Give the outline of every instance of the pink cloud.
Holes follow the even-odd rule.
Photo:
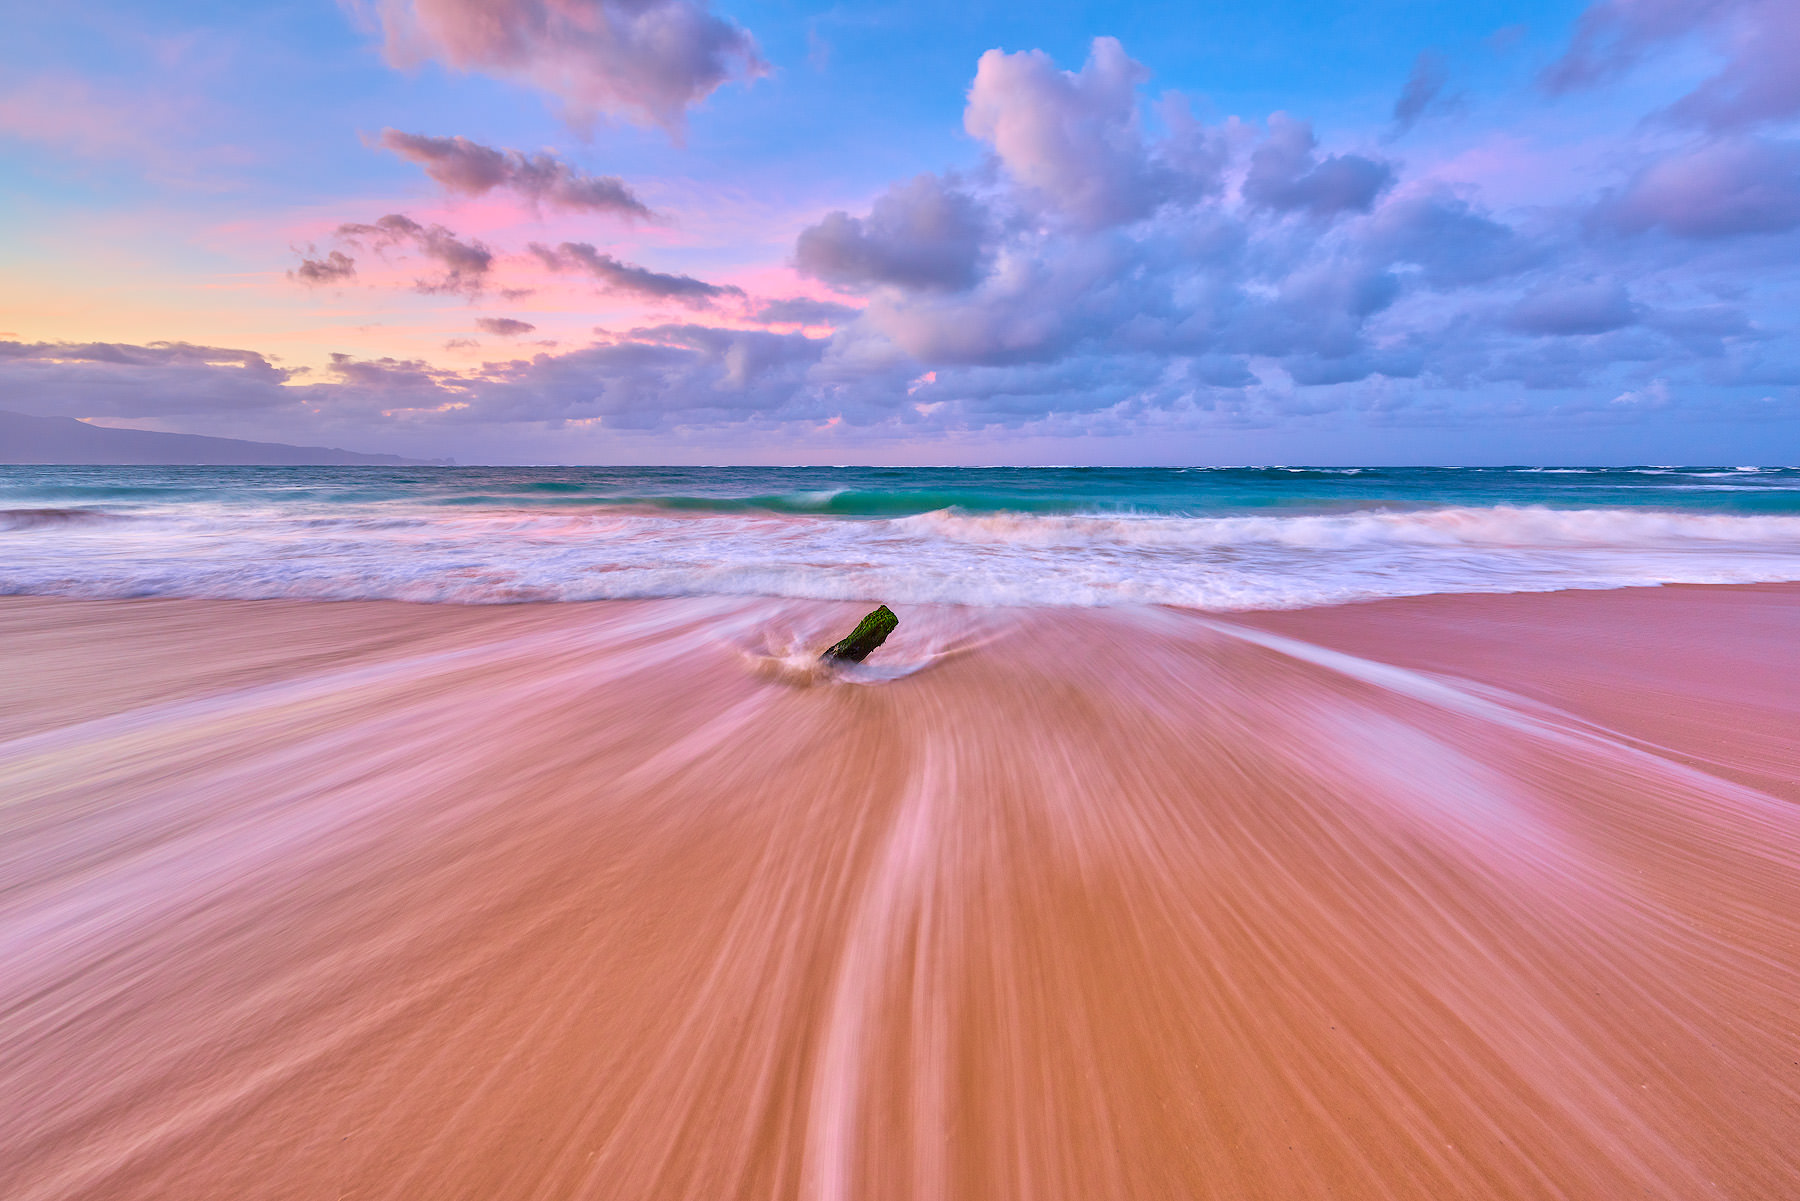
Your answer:
[[[585,126],[598,117],[619,117],[679,133],[687,110],[732,78],[754,78],[768,70],[749,32],[710,11],[704,0],[377,0],[389,61],[406,68],[433,58],[454,68],[521,81],[557,97],[572,122]]]
[[[963,120],[969,135],[988,143],[1017,181],[1035,189],[1086,224],[1101,226],[1141,217],[1153,209],[1156,198],[1146,179],[1144,150],[1137,115],[1136,88],[1150,77],[1147,68],[1129,57],[1115,38],[1096,38],[1080,72],[1060,71],[1045,52],[1033,51],[1011,54],[992,49],[981,56]]]
[[[1718,238],[1783,231],[1800,226],[1800,146],[1791,143],[1732,138],[1649,165],[1622,193],[1599,206],[1599,219],[1629,233],[1659,227],[1684,238]]]

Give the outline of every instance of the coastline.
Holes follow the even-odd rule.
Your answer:
[[[1121,1197],[1774,1196],[1800,1172],[1800,1070],[1791,1066],[1792,998],[1800,988],[1800,815],[1795,724],[1800,584],[1408,598],[1292,611],[909,608],[868,687],[810,679],[799,666],[863,605],[730,598],[473,607],[382,602],[0,599],[11,668],[0,688],[0,944],[15,967],[0,985],[0,1142],[9,1197],[492,1196]],[[1325,657],[1283,654],[1265,636],[1301,639]]]

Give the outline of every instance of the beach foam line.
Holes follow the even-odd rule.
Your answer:
[[[1618,509],[1566,510],[1499,506],[1287,516],[1201,517],[1107,515],[975,514],[949,509],[894,519],[849,519],[820,516],[413,508],[360,512],[219,511],[137,516],[131,522],[6,531],[0,593],[89,597],[178,596],[230,599],[376,599],[469,604],[701,596],[753,596],[989,606],[1165,604],[1222,611],[1290,608],[1413,594],[1604,589],[1664,583],[1745,583],[1800,579],[1800,517]]]

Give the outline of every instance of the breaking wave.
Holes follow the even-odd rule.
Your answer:
[[[130,522],[0,515],[0,592],[97,597],[160,595],[235,598],[391,599],[422,602],[495,603],[693,595],[747,595],[999,605],[1165,604],[1221,610],[1279,608],[1438,592],[1512,592],[1683,583],[1743,583],[1800,579],[1800,516],[1684,512],[1661,509],[1464,506],[1288,515],[1212,516],[974,512],[955,507],[890,518],[853,518],[762,509],[726,513],[632,506],[606,508],[472,508],[391,504],[341,508],[189,506],[139,514]]]

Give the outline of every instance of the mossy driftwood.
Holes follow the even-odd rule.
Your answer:
[[[822,662],[861,662],[884,642],[898,625],[898,618],[887,606],[882,605],[862,619],[849,635],[825,651],[821,656]]]

